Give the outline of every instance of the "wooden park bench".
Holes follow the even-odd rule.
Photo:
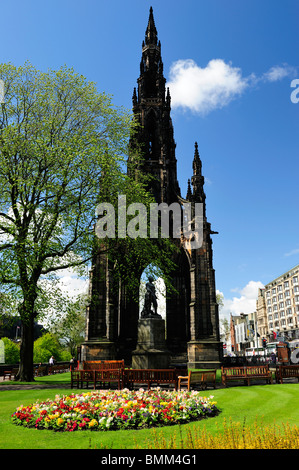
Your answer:
[[[207,383],[211,383],[214,388],[216,388],[216,369],[212,369],[214,370],[198,371],[190,370],[188,376],[178,376],[178,390],[180,390],[185,387],[186,387],[188,391],[198,386],[202,389],[207,389]]]
[[[267,383],[273,383],[272,374],[269,368],[268,363],[267,365],[249,366],[225,367],[221,366],[221,373],[222,381],[223,385],[227,386],[227,381],[238,380],[242,380],[249,385],[251,380],[255,380],[262,379],[266,380]]]
[[[77,388],[83,388],[83,384],[86,384],[86,388],[88,388],[91,382],[93,389],[97,389],[97,385],[101,388],[110,387],[111,383],[116,382],[118,386],[118,390],[123,388],[123,373],[122,369],[105,369],[101,370],[71,370],[71,388],[74,388],[75,383]]]
[[[42,366],[43,365],[39,366],[35,369],[35,375],[36,377],[40,377],[48,374],[48,365]]]
[[[176,369],[123,369],[123,386],[130,388],[136,383],[146,385],[147,385],[149,391],[152,385],[160,386],[161,385],[173,385],[176,391],[178,387],[178,377],[182,372],[182,370]]]
[[[105,369],[101,370],[95,370],[94,373],[94,388],[97,388],[98,383],[100,388],[106,388],[106,387],[110,388],[111,383],[117,383],[118,388],[119,390],[123,388],[123,369]]]
[[[85,383],[86,384],[86,388],[88,388],[90,382],[91,383],[93,384],[93,388],[95,388],[95,380],[94,371],[92,370],[72,370],[71,373],[71,388],[74,388],[75,383],[76,384],[76,388],[83,388],[83,384]]]
[[[276,382],[282,384],[284,378],[298,378],[298,382],[299,380],[299,365],[280,365],[276,366],[275,378]]]
[[[49,375],[50,373],[52,374],[68,372],[69,370],[69,364],[56,364],[52,366],[51,367],[49,370]]]
[[[9,379],[7,380],[12,380],[12,376],[14,379],[17,374],[19,369],[17,368],[12,368],[12,369],[4,371],[3,375],[3,379],[4,381],[7,377]]]

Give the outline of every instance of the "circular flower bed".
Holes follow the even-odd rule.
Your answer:
[[[40,429],[51,429],[57,431],[100,430],[134,429],[183,423],[216,415],[219,411],[212,396],[208,397],[201,397],[199,392],[194,391],[188,392],[183,391],[175,392],[156,389],[149,391],[141,389],[137,391],[123,390],[105,390],[62,396],[56,395],[55,399],[26,406],[21,405],[12,415],[12,420],[15,424]]]

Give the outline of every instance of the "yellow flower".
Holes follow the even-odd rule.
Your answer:
[[[61,425],[64,421],[62,418],[58,418],[57,421],[57,425]]]
[[[97,425],[98,424],[97,420],[94,419],[89,422],[89,427],[93,427]]]

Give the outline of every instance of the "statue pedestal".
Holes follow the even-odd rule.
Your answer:
[[[170,359],[170,354],[166,347],[165,334],[165,321],[161,318],[150,317],[138,319],[138,337],[136,350],[132,352],[132,369],[164,369],[169,367]]]
[[[115,343],[107,340],[89,340],[82,343],[81,350],[81,360],[87,361],[96,360],[114,360],[116,357],[116,350]]]
[[[188,347],[188,369],[215,369],[221,368],[221,362],[223,355],[223,343],[214,339],[202,339],[188,342],[187,349]]]

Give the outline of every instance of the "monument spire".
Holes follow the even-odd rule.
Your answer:
[[[145,44],[148,45],[152,44],[153,45],[157,45],[157,30],[156,30],[154,18],[153,13],[153,9],[154,8],[150,7],[150,11],[148,23],[145,35]]]
[[[197,202],[202,202],[202,204],[205,200],[204,185],[204,178],[202,174],[202,163],[199,155],[197,142],[195,142],[195,147],[193,163],[193,175],[191,179],[192,184],[193,188],[193,193],[194,201]]]
[[[155,176],[155,180],[150,182],[150,188],[157,202],[164,202],[171,203],[176,201],[180,191],[177,179],[174,133],[170,114],[171,108],[171,99],[169,89],[165,90],[166,80],[163,73],[163,64],[161,54],[161,44],[159,40],[153,14],[153,10],[151,6],[144,40],[142,44],[142,53],[140,65],[140,75],[137,80],[138,86],[133,92],[133,111],[137,121],[141,126],[130,142],[132,151],[137,141],[142,152],[144,159],[142,164],[144,172]]]

